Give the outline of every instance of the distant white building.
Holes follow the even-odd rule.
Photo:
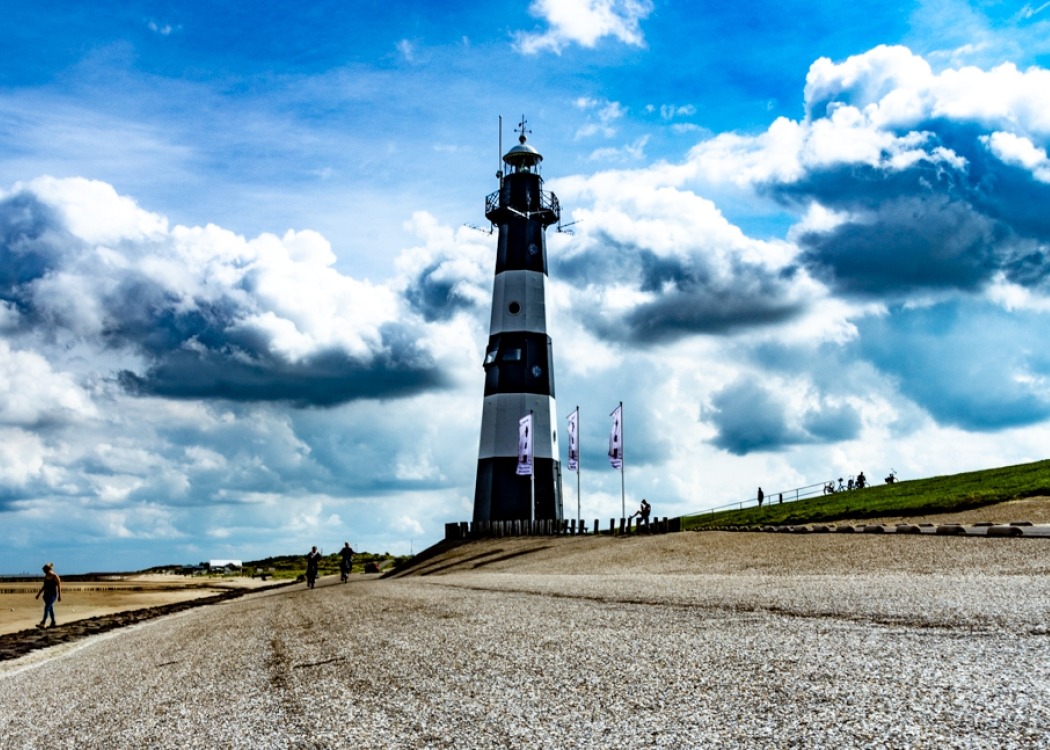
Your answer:
[[[229,570],[240,570],[243,566],[241,560],[210,560],[207,564],[209,570],[214,571],[218,569]]]

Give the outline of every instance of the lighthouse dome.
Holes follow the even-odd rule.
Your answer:
[[[523,135],[519,137],[519,144],[510,149],[503,157],[503,160],[517,171],[531,171],[543,158],[541,154],[533,147],[526,143],[526,137]]]

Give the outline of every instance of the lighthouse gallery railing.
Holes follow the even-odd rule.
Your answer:
[[[557,197],[553,192],[547,191],[540,191],[540,210],[553,212],[555,216],[560,216],[560,205]],[[500,198],[501,190],[497,190],[487,196],[485,202],[485,211],[486,215],[501,207]]]

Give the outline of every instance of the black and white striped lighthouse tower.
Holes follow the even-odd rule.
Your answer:
[[[540,173],[541,154],[526,142],[525,118],[519,125],[519,143],[502,156],[506,171],[500,170],[500,189],[486,197],[486,218],[499,229],[489,340],[484,361],[486,377],[473,517],[474,522],[531,519],[534,481],[535,519],[562,519],[562,485],[557,436],[552,341],[547,331],[545,306],[547,275],[545,229],[560,220],[560,208],[555,194],[543,191]],[[519,420],[531,412],[533,416],[534,477],[517,475]]]

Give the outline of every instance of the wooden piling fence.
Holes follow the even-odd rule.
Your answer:
[[[600,531],[600,519],[594,519],[593,530],[588,530],[587,525],[581,520],[577,526],[576,520],[556,519],[518,519],[497,521],[455,522],[445,524],[445,540],[453,540],[537,536],[571,536],[606,533],[610,535],[622,535],[652,533],[669,533],[681,530],[680,518],[653,518],[647,527],[639,524],[633,524],[629,518],[610,518],[607,532]]]

